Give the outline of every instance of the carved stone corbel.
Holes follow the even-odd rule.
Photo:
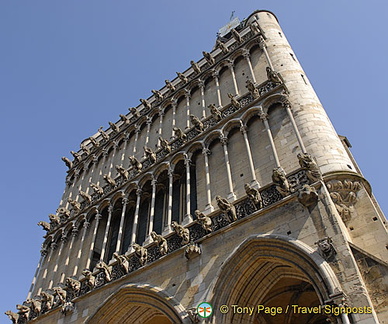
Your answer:
[[[306,184],[302,186],[302,187],[298,192],[298,200],[300,203],[306,207],[314,206],[317,202],[318,200],[318,193],[317,193],[315,188],[307,184]]]
[[[332,241],[330,237],[326,237],[322,239],[321,239],[314,243],[318,246],[318,252],[326,261],[330,262],[334,260],[335,256],[337,253],[333,246]]]
[[[74,303],[70,301],[66,302],[62,305],[61,312],[65,315],[66,315],[73,312],[75,309]]]
[[[362,184],[358,181],[342,180],[331,180],[326,183],[331,199],[332,199],[341,218],[345,224],[351,220],[354,210],[354,206],[358,199],[357,196],[358,191],[362,188]]]
[[[186,248],[185,251],[185,257],[189,260],[194,258],[195,257],[200,255],[201,253],[201,249],[197,244],[192,241]]]

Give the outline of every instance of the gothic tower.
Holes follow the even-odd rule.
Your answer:
[[[273,13],[261,10],[255,12],[240,23],[237,19],[221,30],[213,49],[203,53],[203,57],[166,84],[119,119],[81,143],[81,149],[72,153],[74,159],[62,158],[69,168],[63,197],[55,214],[49,215],[49,222],[39,222],[46,232],[39,263],[27,300],[8,315],[16,323],[196,323],[321,323],[388,323],[388,306],[386,302],[388,275],[388,239],[384,216],[371,192],[371,186],[362,175],[349,150],[349,140],[337,134],[278,23]],[[204,313],[203,306],[197,307],[202,302],[211,303]]]

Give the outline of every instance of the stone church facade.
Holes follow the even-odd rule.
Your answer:
[[[387,289],[388,285],[388,239],[385,218],[371,192],[371,186],[361,173],[349,150],[349,141],[336,133],[279,25],[276,17],[269,11],[257,11],[218,37],[215,47],[197,62],[191,61],[190,67],[158,90],[152,90],[153,95],[109,125],[81,143],[80,150],[71,152],[75,159],[62,158],[68,167],[65,190],[58,211],[40,224],[46,232],[37,269],[26,301],[6,313],[14,323],[199,323],[388,323]],[[207,318],[197,306],[202,302],[211,303],[213,313]]]

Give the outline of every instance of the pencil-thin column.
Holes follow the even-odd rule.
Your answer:
[[[93,231],[92,242],[90,247],[88,259],[85,268],[90,270],[93,271],[93,269],[90,269],[90,267],[93,256],[94,247],[96,243],[96,239],[99,223],[102,217],[102,216],[97,209],[97,213],[95,216],[95,226]]]
[[[228,196],[227,197],[229,201],[233,201],[236,200],[236,196],[233,191],[232,173],[231,172],[230,164],[227,147],[228,139],[226,136],[222,135],[220,137],[220,141],[223,148],[224,153],[224,157],[226,166],[226,172],[229,190]]]
[[[139,187],[136,191],[137,198],[136,202],[136,206],[133,223],[132,230],[131,242],[130,247],[130,251],[134,250],[133,249],[132,245],[135,243],[136,243],[137,234],[138,224],[139,214],[140,204],[142,191]]]
[[[187,155],[188,154],[184,154],[184,162],[186,169],[186,213],[183,222],[184,224],[188,224],[192,222],[193,221],[191,213],[191,190],[190,173],[190,169],[191,161]]]
[[[168,172],[169,183],[168,192],[168,200],[167,219],[167,223],[163,232],[163,234],[167,234],[171,232],[172,214],[173,193],[173,170],[170,165]]]
[[[202,119],[205,118],[206,118],[206,110],[205,93],[205,84],[203,80],[199,80],[198,83],[199,88],[200,90],[201,96],[202,114]]]
[[[272,134],[270,128],[268,120],[268,114],[263,111],[262,107],[259,107],[259,114],[260,118],[263,122],[269,139],[272,150],[276,165],[276,167],[280,167],[280,164],[276,148],[274,142]]]
[[[84,242],[90,225],[90,224],[85,217],[85,220],[83,224],[83,231],[81,239],[80,246],[78,251],[76,264],[73,271],[73,276],[76,276],[79,268],[80,263],[82,256]]]
[[[251,184],[253,187],[258,188],[260,187],[260,185],[257,180],[255,170],[252,154],[250,145],[247,132],[247,125],[246,127],[240,119],[240,130],[243,135],[246,149],[248,157],[249,167],[252,179]]]
[[[186,107],[186,129],[190,128],[190,97],[191,99],[190,91],[187,89],[185,89]]]
[[[122,210],[119,228],[118,238],[117,241],[116,248],[115,252],[119,254],[121,250],[124,223],[125,219],[126,207],[129,201],[127,197],[126,199],[125,196],[122,200],[122,206],[123,204]]]
[[[220,107],[222,107],[221,95],[219,81],[219,71],[213,70],[212,73],[212,75],[215,81],[216,87],[217,99],[219,108]]]
[[[110,225],[112,217],[113,208],[114,207],[110,204],[108,208],[108,218],[105,230],[103,243],[102,247],[100,260],[104,261],[105,257],[107,243],[110,229]]]
[[[215,210],[211,203],[211,193],[210,178],[209,165],[209,161],[208,157],[211,153],[211,151],[206,147],[204,147],[202,153],[204,157],[205,170],[206,188],[206,195],[207,203],[205,207],[205,211],[206,213],[210,213]]]
[[[233,83],[235,91],[235,94],[238,95],[239,95],[239,91],[237,82],[234,69],[234,64],[232,60],[228,60],[228,64],[227,65],[231,72]]]
[[[256,83],[256,80],[252,66],[250,58],[250,54],[248,50],[246,48],[243,53],[243,57],[246,59],[251,75],[253,82]]]

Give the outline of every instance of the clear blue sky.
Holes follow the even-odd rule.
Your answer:
[[[386,187],[387,177],[386,168],[388,127],[387,98],[388,73],[386,61],[388,56],[387,31],[387,3],[383,1],[328,0],[324,1],[246,1],[201,1],[68,0],[64,1],[42,0],[0,0],[0,132],[1,150],[0,169],[2,173],[0,184],[1,215],[0,220],[1,290],[0,299],[1,313],[8,309],[15,310],[15,304],[22,303],[26,296],[40,256],[39,252],[44,231],[35,224],[57,209],[65,184],[66,169],[61,156],[71,157],[69,151],[78,149],[81,141],[95,133],[100,126],[108,127],[108,121],[117,121],[120,113],[125,114],[128,107],[137,106],[140,98],[149,98],[152,89],[160,89],[164,84],[164,80],[175,78],[175,71],[183,71],[189,67],[190,60],[200,60],[202,51],[212,50],[217,30],[228,22],[232,11],[242,20],[256,9],[268,9],[276,14],[285,33],[339,134],[347,136],[353,146],[352,151],[383,209],[387,212]],[[0,314],[0,323],[7,322],[6,315]]]

